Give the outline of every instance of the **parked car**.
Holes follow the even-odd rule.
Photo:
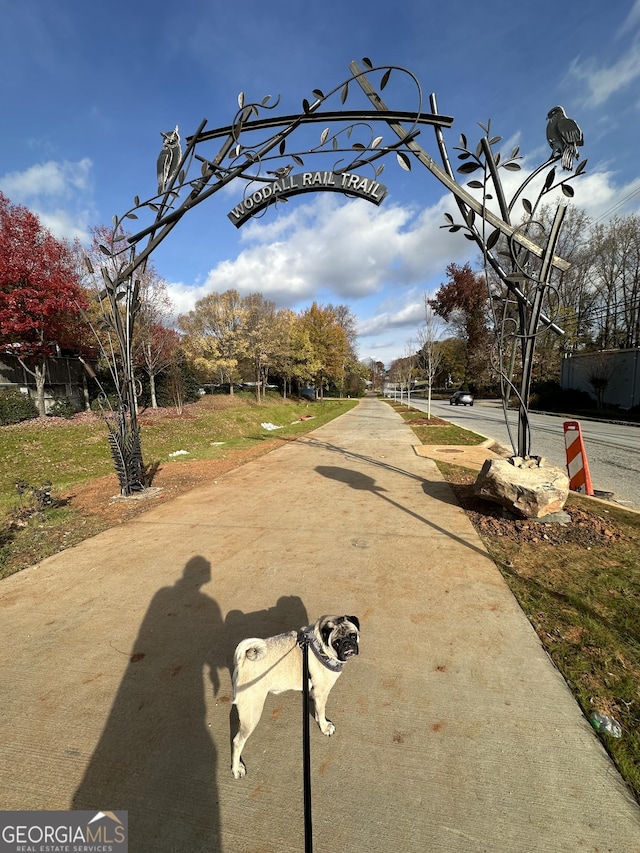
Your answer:
[[[472,394],[468,392],[461,391],[457,391],[450,397],[450,405],[466,405],[473,406],[474,402],[474,398]]]

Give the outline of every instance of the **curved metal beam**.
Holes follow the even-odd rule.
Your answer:
[[[294,122],[302,123],[342,121],[353,122],[406,122],[416,124],[428,124],[446,128],[450,128],[454,121],[452,117],[427,113],[422,113],[386,110],[383,117],[378,111],[356,110],[346,110],[342,111],[306,113],[302,115],[272,116],[249,122],[245,122],[237,126],[232,125],[204,132],[187,138],[188,145],[193,139],[198,143],[229,135],[233,135],[237,128],[241,129],[242,133],[275,128],[282,126],[289,125]]]

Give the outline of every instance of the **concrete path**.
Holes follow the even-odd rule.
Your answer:
[[[378,853],[413,851],[511,853],[640,852],[640,812],[432,461],[415,454],[413,433],[385,402],[367,398],[349,413],[303,438],[0,583],[1,648],[0,809],[128,809],[132,852],[287,853],[304,849],[300,694],[269,697],[261,723],[244,750],[248,777],[236,782],[229,771],[231,692],[229,667],[234,647],[242,637],[276,634],[332,612],[359,615],[362,625],[361,656],[349,662],[329,699],[328,712],[338,731],[328,740],[312,725],[314,849]]]

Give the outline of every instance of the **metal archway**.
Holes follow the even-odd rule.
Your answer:
[[[238,96],[238,109],[230,125],[207,131],[205,119],[182,149],[178,129],[162,134],[164,142],[158,162],[158,194],[143,201],[135,195],[133,207],[115,219],[110,244],[99,246],[106,259],[101,270],[104,286],[99,296],[104,322],[116,338],[118,352],[108,356],[118,392],[118,406],[107,414],[111,448],[123,495],[144,488],[144,469],[137,421],[131,347],[136,316],[141,308],[136,272],[187,213],[234,180],[244,184],[244,197],[231,221],[237,224],[296,193],[315,188],[292,180],[295,166],[306,169],[305,160],[323,158],[328,167],[314,172],[336,176],[333,187],[318,181],[316,188],[369,196],[385,166],[382,159],[394,154],[400,167],[410,172],[413,162],[418,161],[451,192],[463,221],[458,225],[448,213],[445,228],[462,231],[479,247],[487,264],[505,287],[499,362],[504,401],[515,390],[519,405],[517,455],[528,456],[530,448],[527,406],[534,346],[541,327],[563,333],[542,311],[544,293],[554,272],[567,270],[570,264],[554,254],[566,208],[558,206],[551,231],[538,241],[531,237],[537,211],[544,196],[559,187],[567,196],[574,195],[568,181],[584,172],[586,160],[570,175],[558,179],[554,165],[565,153],[554,149],[551,157],[527,178],[507,203],[499,169],[519,170],[517,148],[505,160],[494,150],[501,138],[491,136],[488,122],[477,146],[469,149],[465,135],[461,135],[458,173],[465,177],[480,171],[482,178],[468,181],[468,189],[456,180],[442,132],[452,126],[453,118],[438,113],[435,95],[430,95],[430,112],[424,111],[421,84],[409,70],[396,66],[376,66],[367,58],[350,64],[350,76],[327,93],[315,88],[312,101],[303,98],[300,114],[280,116],[272,114],[280,102],[267,96],[260,102],[247,102],[243,93]],[[514,338],[521,348],[522,375],[519,390],[502,365],[508,301],[517,303],[519,322]],[[415,111],[389,110],[380,94],[396,77],[411,84],[416,98]],[[325,125],[316,144],[290,148],[294,132],[316,122]],[[432,126],[442,166],[437,164],[417,141],[423,126]],[[372,108],[352,111],[343,107],[355,89],[364,94]],[[547,168],[547,176],[534,202],[523,197],[523,191]],[[143,216],[152,221],[127,238],[122,226]],[[527,218],[516,226],[511,220],[518,201]],[[337,98],[342,106],[336,110],[320,109]],[[496,249],[507,245],[507,263]],[[343,175],[359,176],[355,182],[343,182]],[[385,143],[384,134],[390,130],[396,139]]]

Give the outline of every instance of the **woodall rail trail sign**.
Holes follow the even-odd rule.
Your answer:
[[[357,197],[379,205],[388,193],[387,187],[374,180],[355,173],[326,171],[309,171],[278,177],[268,182],[249,194],[228,213],[228,217],[236,227],[240,227],[252,216],[278,200],[306,192],[329,191],[340,192],[351,197]]]

